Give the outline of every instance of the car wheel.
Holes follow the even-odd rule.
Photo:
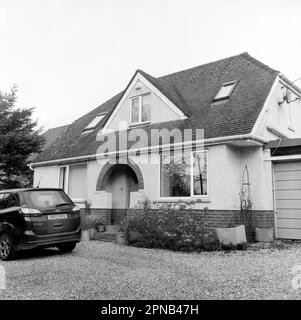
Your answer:
[[[4,261],[12,260],[14,257],[15,251],[14,246],[14,242],[12,236],[8,233],[2,233],[0,236],[0,259]]]
[[[70,243],[67,243],[61,244],[57,246],[60,251],[64,253],[70,252],[74,250],[76,246],[76,243],[72,243],[74,242]]]

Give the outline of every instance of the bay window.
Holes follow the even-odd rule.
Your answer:
[[[160,197],[181,197],[204,196],[208,195],[207,161],[208,155],[207,151],[197,151],[184,154],[174,154],[170,156],[161,155],[161,165],[160,170],[161,174],[160,185]]]

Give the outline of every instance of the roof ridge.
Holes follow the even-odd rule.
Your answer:
[[[163,79],[157,78],[151,75],[140,69],[137,69],[136,73],[140,73],[144,76],[159,90],[183,112],[186,116],[190,116],[190,111],[186,102],[184,98],[180,93],[176,86],[175,86],[169,82],[168,82]],[[180,101],[181,105],[178,105],[170,95],[166,92],[162,86],[163,84],[173,90],[178,97]],[[158,85],[160,86],[158,89]],[[183,107],[184,105],[184,109],[183,111]]]
[[[269,66],[263,63],[249,54],[250,53],[246,52],[242,54],[242,56],[255,64],[262,68],[267,70],[268,71],[275,73],[275,72],[277,73],[281,72],[277,70],[272,68]]]
[[[64,125],[63,125],[49,128],[42,133],[42,135],[51,130],[56,130],[61,128],[70,126],[72,123]]]
[[[198,65],[198,66],[193,67],[185,69],[168,74],[158,77],[160,80],[164,78],[185,72],[196,69],[216,63],[223,61],[229,60],[234,58],[236,57],[243,56],[245,54],[249,54],[246,52],[244,52],[242,53],[228,57],[219,59],[213,61]]]

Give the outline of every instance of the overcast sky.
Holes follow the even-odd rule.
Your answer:
[[[160,76],[247,51],[251,55],[272,67],[279,70],[291,80],[301,77],[301,0],[134,0],[0,0],[0,91],[6,91],[15,83],[19,89],[18,107],[35,107],[34,117],[44,129],[70,123],[124,89],[136,69],[140,68],[154,76]],[[295,83],[301,85],[301,81]]]

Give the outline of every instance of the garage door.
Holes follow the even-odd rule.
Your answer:
[[[296,162],[276,163],[274,167],[276,208],[277,212],[277,233],[279,238],[296,239],[301,239],[301,161]]]

